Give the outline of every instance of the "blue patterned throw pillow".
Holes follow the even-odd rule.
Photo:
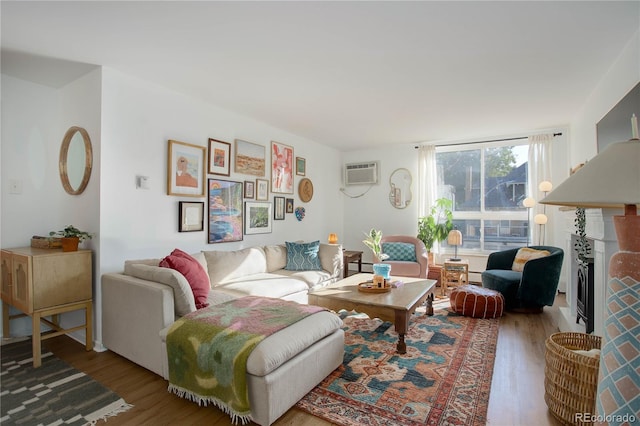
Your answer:
[[[322,270],[319,255],[319,247],[320,245],[319,241],[320,240],[308,243],[298,243],[286,242],[287,254],[287,261],[285,269],[294,271],[317,270]]]
[[[385,243],[382,243],[382,252],[388,255],[387,261],[409,261],[416,262],[415,245],[410,243],[398,242],[389,242]]]

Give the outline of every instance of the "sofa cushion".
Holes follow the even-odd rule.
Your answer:
[[[209,305],[207,299],[210,289],[209,277],[201,264],[196,259],[180,249],[174,249],[171,254],[162,259],[159,264],[160,267],[170,268],[179,272],[186,278],[192,290],[195,301],[196,308],[199,309]]]
[[[234,281],[226,282],[215,287],[218,289],[238,296],[245,295],[279,298],[283,298],[291,294],[308,291],[308,287],[305,282],[298,279],[280,276],[282,275],[264,273],[260,274],[256,274],[239,278]]]
[[[234,281],[243,277],[267,272],[267,264],[265,252],[261,247],[250,247],[244,249],[233,251],[205,251],[203,252],[206,259],[211,285],[214,286]]]
[[[274,274],[291,277],[305,282],[310,290],[326,286],[331,278],[331,276],[328,272],[324,270],[302,271],[291,271],[284,269],[280,269],[282,270],[274,271]]]
[[[310,243],[304,243],[286,242],[287,255],[286,270],[300,271],[311,270],[322,270],[322,268],[319,256],[319,250],[320,244],[318,240]]]
[[[267,266],[267,272],[271,273],[277,270],[284,269],[286,265],[287,261],[287,250],[285,245],[270,245],[264,247],[264,251],[266,256]]]
[[[523,272],[525,263],[530,260],[536,259],[548,256],[550,255],[550,252],[546,250],[540,250],[524,247],[518,250],[514,259],[512,266],[512,271]]]
[[[386,242],[382,244],[382,253],[388,255],[387,261],[403,261],[416,262],[416,249],[414,244],[402,242]]]
[[[247,373],[261,377],[272,372],[298,354],[337,330],[342,326],[342,320],[334,313],[327,311],[322,311],[308,316],[297,322],[269,336],[257,345],[247,359]]]
[[[196,310],[195,299],[190,286],[186,279],[182,274],[175,270],[147,264],[139,263],[126,262],[124,274],[140,279],[157,282],[169,286],[173,289],[174,299],[174,310],[176,316],[181,317]]]

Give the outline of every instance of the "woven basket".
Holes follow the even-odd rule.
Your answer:
[[[586,414],[595,415],[595,401],[597,386],[599,363],[599,358],[576,353],[572,350],[582,350],[601,349],[601,337],[582,333],[553,333],[546,341],[545,364],[545,401],[552,414],[565,425],[592,425],[587,420]]]

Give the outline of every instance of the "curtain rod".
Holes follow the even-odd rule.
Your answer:
[[[518,137],[498,139],[481,141],[465,142],[448,144],[436,145],[437,146],[455,146],[473,144],[483,143],[496,142],[527,139],[527,135],[522,137]],[[553,133],[553,137],[560,136],[562,135],[561,131],[560,133]],[[418,149],[419,147],[418,145],[413,148]]]

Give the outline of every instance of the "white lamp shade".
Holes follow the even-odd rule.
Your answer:
[[[536,214],[534,217],[534,223],[540,225],[544,225],[547,223],[548,219],[546,215],[541,213],[542,214]]]
[[[593,158],[539,202],[546,204],[592,208],[621,208],[625,205],[635,205],[640,204],[640,140],[632,139],[628,141],[610,144],[600,153]]]
[[[536,203],[535,201],[532,197],[528,197],[524,199],[522,203],[524,207],[528,208],[532,208]]]
[[[547,181],[541,181],[539,185],[539,190],[542,192],[549,192],[552,190],[553,186],[551,182]]]
[[[457,230],[451,230],[448,235],[447,239],[447,243],[450,245],[454,246],[458,246],[462,245],[462,235],[461,231]]]

